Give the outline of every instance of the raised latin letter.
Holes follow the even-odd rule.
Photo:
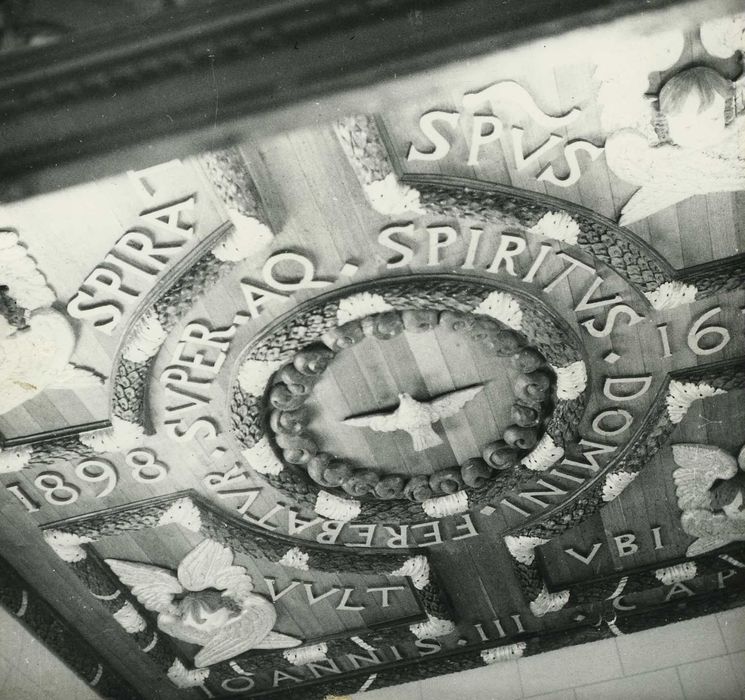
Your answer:
[[[481,146],[492,142],[500,138],[503,129],[501,119],[492,115],[475,115],[473,118],[473,126],[471,136],[471,142],[467,164],[471,166],[478,165],[479,155]]]
[[[627,411],[623,409],[613,408],[602,412],[595,417],[592,423],[592,429],[597,433],[604,436],[614,436],[624,432],[630,427],[633,421],[633,416]],[[615,427],[603,427],[603,422],[611,419],[616,416],[622,419],[622,423]]]
[[[292,536],[303,531],[308,528],[323,522],[322,518],[318,517],[311,520],[300,517],[299,513],[296,509],[290,508],[288,510],[288,534]]]
[[[307,599],[310,606],[311,606],[326,598],[331,596],[341,590],[339,588],[333,587],[329,590],[319,595],[314,595],[312,588],[312,584],[308,583],[303,583],[305,590]]]
[[[514,263],[514,258],[524,252],[526,248],[526,241],[521,237],[502,233],[499,245],[491,265],[487,268],[487,272],[495,273],[498,272],[500,265],[504,263],[506,271],[513,276],[517,276]]]
[[[419,655],[423,656],[431,654],[436,653],[440,650],[441,646],[436,640],[427,638],[425,639],[418,639],[414,642],[416,647],[420,650]]]
[[[274,300],[283,302],[287,301],[287,296],[259,287],[243,280],[241,286],[246,302],[248,310],[252,318],[258,318],[261,312],[260,308],[268,302]]]
[[[554,169],[552,164],[547,165],[537,176],[538,180],[549,182],[557,186],[566,187],[576,184],[581,176],[581,168],[576,155],[578,151],[583,151],[589,154],[591,161],[595,161],[604,150],[587,141],[581,140],[577,140],[571,142],[564,147],[564,156],[569,167],[569,174],[564,178],[558,178],[555,174]]]
[[[630,533],[614,536],[614,539],[617,549],[619,557],[624,557],[629,556],[637,552],[639,548],[636,543],[636,535]]]
[[[350,524],[348,530],[356,529],[358,533],[363,539],[363,541],[358,543],[353,543],[345,542],[345,546],[350,547],[371,547],[374,536],[375,530],[377,526],[374,524]]]
[[[573,557],[581,562],[586,565],[590,564],[602,546],[602,543],[595,543],[592,548],[588,555],[583,555],[572,548],[568,548],[564,550],[566,554]]]
[[[68,314],[74,318],[91,320],[95,329],[110,336],[122,318],[122,310],[117,304],[105,302],[84,304],[87,300],[91,302],[95,299],[94,295],[81,289],[71,298],[66,307]]]
[[[287,587],[277,592],[275,585],[276,581],[274,578],[264,577],[265,582],[268,588],[270,597],[272,602],[275,602],[286,595],[298,586],[302,582],[295,580],[290,582]]]
[[[556,134],[550,134],[549,138],[535,150],[526,156],[524,156],[523,138],[524,134],[524,129],[513,125],[511,128],[513,151],[516,169],[519,171],[523,170],[536,162],[563,141],[562,137]]]
[[[590,448],[583,451],[583,456],[586,461],[582,462],[566,458],[562,461],[562,465],[567,465],[574,466],[586,469],[594,473],[600,469],[600,466],[594,455],[610,454],[618,448],[615,446],[597,443],[582,439],[579,443],[580,446]]]
[[[594,274],[596,273],[595,269],[570,255],[560,251],[556,256],[570,263],[568,267],[563,270],[558,276],[542,289],[544,292],[548,293],[563,280],[567,278],[574,270],[581,269],[587,272]]]
[[[467,513],[460,516],[464,522],[455,525],[455,531],[458,532],[464,529],[465,534],[452,537],[452,540],[459,540],[479,535],[473,522],[470,514]]]
[[[451,146],[448,140],[439,132],[435,126],[435,122],[439,120],[443,121],[448,124],[453,128],[457,126],[459,119],[459,113],[436,110],[424,114],[420,117],[419,126],[423,134],[432,144],[434,148],[428,152],[419,151],[411,142],[407,156],[407,160],[412,161],[416,160],[423,161],[436,161],[441,159],[446,156],[449,151]]]
[[[413,257],[413,251],[410,247],[403,244],[393,238],[394,235],[399,234],[412,235],[414,230],[414,224],[409,224],[405,226],[390,226],[383,229],[378,236],[378,243],[392,250],[401,256],[393,260],[389,260],[387,264],[388,269],[396,268],[405,266],[409,264]]]
[[[548,507],[549,503],[541,500],[538,496],[553,496],[566,495],[567,491],[556,486],[540,478],[535,484],[545,487],[546,490],[534,491],[525,491],[520,493],[519,496],[542,507]]]
[[[342,598],[339,603],[336,607],[337,610],[350,611],[359,611],[364,609],[364,606],[348,605],[351,594],[354,592],[354,588],[347,588],[349,587],[343,589],[343,593]]]
[[[334,544],[338,538],[345,523],[341,521],[326,521],[322,523],[321,532],[316,535],[316,542],[323,544]]]
[[[369,593],[381,592],[381,607],[385,608],[390,606],[389,592],[394,591],[401,591],[405,590],[404,586],[384,586],[380,587],[376,587],[368,588],[367,591]]]
[[[650,374],[649,376],[614,378],[606,377],[603,390],[604,395],[609,399],[620,401],[630,401],[640,397],[648,391],[652,382],[652,378]],[[612,387],[619,386],[626,384],[641,384],[641,387],[631,394],[627,393],[615,393]]]
[[[665,602],[667,602],[675,595],[680,594],[684,594],[690,597],[694,595],[694,591],[692,590],[682,582],[676,582],[671,588],[667,594],[665,598]]]
[[[599,328],[595,323],[597,319],[590,319],[580,323],[591,336],[598,338],[606,337],[612,333],[617,317],[622,314],[628,317],[627,325],[632,326],[643,320],[644,316],[637,314],[631,307],[624,303],[612,307],[608,313],[605,325]]]
[[[147,212],[141,214],[140,217],[150,223],[170,230],[178,234],[183,237],[190,237],[193,233],[194,227],[182,221],[181,213],[189,213],[187,219],[192,218],[195,204],[195,198],[193,195],[185,199],[174,204],[166,206]]]
[[[584,294],[581,300],[579,301],[574,310],[576,312],[591,310],[623,301],[622,295],[618,294],[593,300],[589,299],[605,281],[601,277],[596,277]]]
[[[414,524],[410,526],[412,530],[427,528],[431,528],[431,532],[426,532],[421,536],[424,538],[422,542],[418,543],[421,547],[430,546],[442,543],[442,540],[439,521],[430,521],[428,522]],[[427,541],[430,537],[432,541]]]
[[[302,289],[312,289],[326,287],[332,282],[315,279],[315,268],[313,262],[305,256],[294,252],[281,252],[273,255],[266,260],[262,269],[263,280],[276,290],[293,292]],[[276,266],[283,264],[299,265],[302,270],[301,276],[297,279],[290,281],[278,280],[274,274]]]
[[[457,238],[457,232],[452,226],[428,226],[427,230],[429,237],[429,243],[428,266],[436,266],[440,264],[439,254],[439,250],[452,244]]]
[[[408,540],[408,525],[400,525],[396,527],[390,526],[384,526],[384,528],[391,537],[385,543],[387,547],[394,548],[408,548],[409,545]]]

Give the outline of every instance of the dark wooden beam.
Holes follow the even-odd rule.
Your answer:
[[[332,119],[341,112],[360,109],[374,111],[401,98],[406,78],[428,71],[427,81],[438,81],[437,69],[465,59],[493,53],[533,40],[623,18],[633,32],[737,10],[735,0],[696,1],[649,0],[640,14],[637,0],[568,0],[558,3],[547,0],[428,0],[297,0],[293,2],[222,2],[192,9],[169,12],[150,20],[93,34],[71,34],[58,44],[8,55],[0,65],[0,197],[13,199],[292,127]]]

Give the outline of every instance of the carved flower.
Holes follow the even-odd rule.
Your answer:
[[[309,462],[318,450],[316,443],[311,438],[304,434],[294,435],[283,433],[277,433],[276,438],[277,443],[283,450],[283,454],[284,458],[288,463],[301,465]]]
[[[293,393],[285,383],[277,383],[272,388],[269,394],[269,401],[272,406],[277,409],[287,411],[295,410],[301,407],[306,398],[306,395]]]
[[[512,468],[517,465],[519,459],[517,450],[509,445],[503,440],[497,440],[486,444],[482,451],[482,456],[485,462],[493,468],[500,470]]]
[[[403,496],[406,480],[402,476],[393,474],[384,476],[377,484],[374,491],[377,497],[386,500],[399,498]]]
[[[293,360],[293,364],[296,370],[304,375],[320,375],[325,371],[334,355],[332,351],[326,348],[320,347],[302,349],[297,353]]]
[[[335,487],[339,486],[352,475],[353,471],[352,467],[347,463],[343,461],[334,459],[329,453],[320,452],[310,460],[307,467],[309,476],[317,483],[323,486],[331,487]]]
[[[379,480],[378,474],[370,470],[366,470],[361,469],[355,471],[346,479],[342,485],[344,491],[353,496],[358,497],[365,496],[374,490]]]
[[[461,468],[461,475],[464,482],[467,486],[479,488],[484,484],[486,480],[490,478],[491,474],[491,468],[483,459],[477,458],[473,458],[465,461]]]
[[[509,445],[524,450],[533,448],[538,443],[538,434],[535,428],[512,425],[507,428],[504,432],[503,439]]]
[[[403,323],[406,330],[417,333],[429,331],[436,327],[438,323],[438,312],[433,310],[415,309],[407,309],[402,312]]]
[[[406,485],[404,492],[404,496],[409,499],[414,501],[421,502],[425,501],[433,497],[433,491],[431,487],[427,476],[422,475],[418,476],[412,477]]]
[[[537,401],[541,401],[547,397],[550,387],[551,379],[549,374],[540,370],[524,374],[522,374],[517,377],[514,388],[516,396],[520,399],[530,402]]]
[[[463,488],[464,484],[459,468],[450,468],[448,469],[440,470],[434,473],[430,477],[429,482],[433,492],[437,493],[452,494]]]

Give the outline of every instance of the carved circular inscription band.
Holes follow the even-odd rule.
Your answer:
[[[416,280],[371,283],[361,291],[307,306],[280,322],[247,348],[232,394],[231,409],[234,434],[245,447],[244,454],[251,465],[276,487],[299,502],[317,507],[317,500],[327,494],[361,504],[353,517],[375,520],[414,521],[425,519],[433,499],[467,496],[466,509],[486,503],[499,493],[535,476],[528,466],[546,452],[559,456],[566,435],[572,431],[584,404],[580,392],[571,398],[557,397],[555,368],[563,368],[582,361],[578,341],[569,330],[533,298],[521,306],[518,295],[477,282],[418,276]],[[324,373],[350,348],[371,337],[385,342],[404,333],[430,333],[439,328],[463,337],[491,357],[516,371],[510,395],[499,400],[510,404],[509,425],[457,466],[431,469],[429,474],[405,474],[394,468],[374,468],[324,450],[323,443],[308,426],[313,417],[308,402]],[[457,412],[483,390],[482,384],[467,386],[425,400],[401,392],[397,406],[343,419],[345,425],[379,432],[406,431],[415,452],[422,452],[441,442],[432,425]]]

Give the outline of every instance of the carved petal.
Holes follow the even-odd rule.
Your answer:
[[[203,684],[209,675],[209,669],[201,669],[187,670],[180,660],[175,659],[168,671],[168,677],[178,688],[186,688],[197,687]]]

